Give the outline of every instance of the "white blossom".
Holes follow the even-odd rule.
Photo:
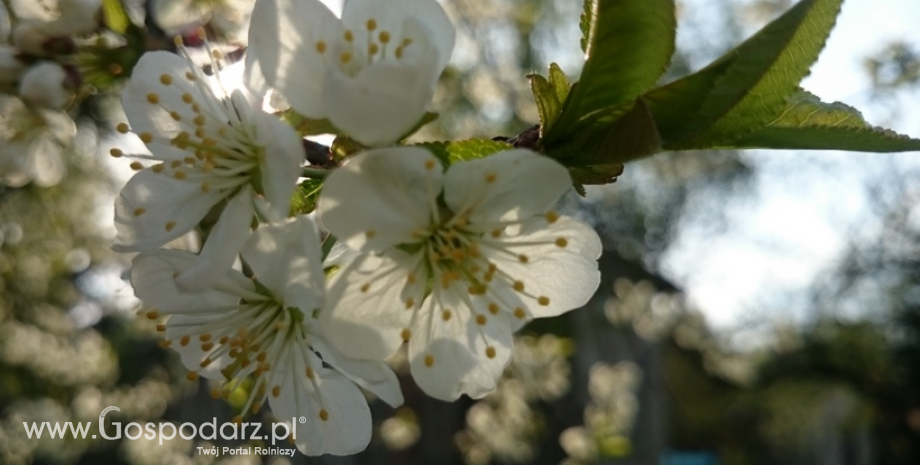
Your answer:
[[[326,118],[352,138],[367,146],[381,146],[393,143],[413,128],[423,116],[434,93],[438,78],[448,61],[454,44],[455,30],[440,5],[434,0],[347,0],[340,20],[318,0],[258,0],[253,13],[249,41],[249,60],[258,61],[268,83],[281,92],[296,111],[310,118]]]
[[[123,105],[130,124],[120,123],[117,129],[125,134],[132,129],[147,146],[152,155],[133,155],[138,158],[160,162],[146,168],[138,161],[132,167],[140,170],[127,184],[116,201],[115,220],[118,233],[114,250],[126,252],[152,250],[194,229],[215,205],[223,204],[223,211],[205,243],[196,266],[186,271],[180,281],[187,289],[201,289],[211,285],[215,275],[230,267],[248,236],[254,217],[267,221],[286,217],[302,161],[301,140],[294,131],[276,118],[257,109],[262,103],[251,103],[242,91],[235,89],[229,97],[220,89],[213,88],[203,74],[187,60],[166,52],[152,52],[141,58],[123,95]],[[113,156],[125,155],[118,149],[112,149]]]
[[[251,14],[255,0],[155,0],[153,11],[153,15],[157,24],[168,34],[178,34],[193,27],[209,24],[217,31],[219,36],[232,42],[245,44]]]
[[[321,324],[314,316],[324,305],[324,278],[318,234],[311,218],[300,217],[283,225],[271,225],[260,228],[249,239],[241,254],[254,273],[252,280],[235,270],[228,270],[213,287],[200,293],[185,293],[178,288],[174,277],[194,264],[195,257],[186,252],[163,249],[140,254],[133,262],[132,281],[139,298],[154,308],[147,316],[153,318],[168,315],[169,319],[157,329],[166,333],[166,345],[178,351],[190,371],[189,380],[200,376],[219,381],[220,386],[212,391],[212,397],[226,397],[250,375],[254,380],[244,411],[258,412],[266,400],[277,418],[304,417],[307,423],[297,423],[296,446],[307,455],[358,453],[366,447],[371,437],[371,418],[367,403],[358,386],[366,388],[394,407],[403,401],[395,374],[385,363],[352,359],[335,350],[323,334]]]
[[[43,187],[55,185],[61,180],[67,168],[63,160],[63,151],[71,146],[76,132],[76,127],[72,119],[64,112],[30,108],[19,98],[8,95],[0,95],[0,182],[11,187],[19,187],[31,182]]]
[[[555,161],[526,150],[510,150],[487,158],[454,164],[444,173],[438,160],[421,148],[402,147],[372,151],[359,155],[327,178],[318,206],[321,222],[333,235],[359,253],[343,262],[330,282],[330,309],[321,316],[334,343],[348,339],[350,343],[337,347],[349,356],[372,359],[388,356],[407,340],[412,374],[421,388],[434,397],[450,400],[465,394],[478,399],[492,390],[511,356],[512,333],[532,318],[555,316],[585,304],[600,283],[596,260],[602,250],[598,235],[587,225],[545,209],[572,185],[567,170]]]
[[[74,94],[69,83],[68,74],[64,67],[57,63],[45,61],[30,67],[23,75],[19,87],[19,94],[25,102],[36,107],[54,110],[62,110],[73,100]]]

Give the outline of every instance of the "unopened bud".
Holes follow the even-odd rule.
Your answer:
[[[50,62],[42,62],[32,67],[24,74],[20,83],[19,91],[23,100],[32,106],[55,110],[61,110],[73,99],[73,93],[71,87],[73,79],[61,64]]]

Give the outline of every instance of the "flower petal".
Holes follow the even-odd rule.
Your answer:
[[[150,167],[139,172],[128,181],[115,203],[115,223],[118,233],[113,250],[120,252],[140,251],[156,248],[186,233],[196,226],[214,205],[221,200],[223,194],[213,191],[205,194],[197,183],[182,181],[167,175],[154,172]]]
[[[239,299],[221,292],[210,290],[204,292],[192,293],[183,292],[178,287],[175,281],[175,274],[191,267],[195,264],[196,256],[188,252],[163,249],[138,254],[132,262],[131,275],[131,282],[137,296],[149,306],[169,312],[186,309],[190,311],[199,310],[204,311],[208,309],[235,305]]]
[[[259,0],[253,10],[249,40],[249,52],[258,62],[267,82],[279,90],[287,99],[293,108],[305,116],[312,118],[325,118],[324,93],[324,82],[327,66],[325,57],[318,50],[318,44],[321,40],[329,46],[343,35],[344,31],[340,21],[327,7],[317,0],[288,1],[284,0]]]
[[[322,363],[317,356],[305,348],[289,347],[280,357],[275,371],[281,375],[279,396],[269,396],[269,403],[274,414],[280,418],[306,418],[305,424],[299,421],[293,426],[297,428],[295,444],[302,453],[313,456],[325,454],[342,455],[354,454],[365,449],[371,438],[371,416],[366,400],[358,387],[342,374],[322,367]],[[309,365],[314,376],[308,379],[305,373]],[[299,354],[294,352],[298,350],[304,350]]]
[[[230,269],[250,235],[250,227],[254,213],[253,206],[253,196],[251,187],[246,186],[231,199],[227,204],[204,244],[194,266],[184,271],[176,280],[178,285],[187,292],[197,292],[210,288]]]
[[[471,223],[510,221],[520,220],[541,213],[571,187],[571,179],[565,167],[551,159],[527,150],[508,150],[486,158],[452,165],[445,175],[444,188],[445,202],[451,210],[457,213],[469,211]]]
[[[436,287],[432,295],[427,299],[413,328],[413,334],[409,342],[409,356],[411,373],[419,386],[430,396],[447,401],[454,400],[465,394],[475,399],[481,398],[494,390],[505,367],[510,363],[513,343],[511,330],[506,314],[474,313],[464,295],[465,291],[460,284],[454,284],[447,290]]]
[[[122,94],[122,104],[132,130],[139,135],[149,133],[153,140],[147,144],[148,148],[158,160],[181,160],[190,155],[188,151],[177,148],[168,142],[183,132],[194,134],[197,128],[193,123],[197,115],[191,104],[197,103],[202,111],[211,114],[221,114],[220,109],[211,109],[210,105],[217,105],[216,97],[203,93],[205,84],[191,80],[186,76],[190,69],[189,62],[184,58],[168,52],[159,51],[144,54],[139,61],[132,73],[132,77]],[[200,73],[195,79],[204,78]]]
[[[261,227],[254,233],[243,249],[243,256],[254,272],[257,280],[271,290],[275,297],[284,301],[286,306],[296,306],[308,315],[315,309],[323,307],[324,279],[319,237],[313,220],[303,215],[283,225],[272,225]]]
[[[375,31],[386,31],[392,34],[397,33],[403,29],[405,20],[411,18],[423,25],[427,31],[423,41],[433,44],[437,54],[435,69],[438,74],[443,70],[450,58],[455,40],[455,28],[439,3],[433,0],[402,0],[383,2],[372,0],[347,0],[343,6],[342,21],[346,27],[355,32],[356,40],[361,40],[369,19],[374,19],[377,24]]]
[[[389,63],[380,63],[366,69],[355,79],[331,72],[327,75],[327,91],[325,99],[329,120],[353,139],[368,147],[379,147],[392,144],[408,133],[422,117],[434,93],[432,81],[421,75],[413,68]]]
[[[351,358],[337,350],[331,345],[324,342],[317,336],[311,334],[310,343],[314,349],[320,353],[322,360],[363,388],[367,389],[393,407],[397,407],[402,404],[404,400],[397,377],[391,368],[384,362],[380,361],[362,360]]]
[[[602,251],[602,245],[596,232],[588,226],[569,217],[560,217],[550,225],[542,216],[523,223],[520,234],[510,237],[504,236],[495,242],[501,247],[484,246],[481,250],[484,257],[496,265],[500,271],[511,279],[523,283],[524,293],[514,291],[509,283],[503,286],[494,285],[489,287],[501,300],[511,302],[519,299],[525,303],[526,320],[533,317],[547,317],[556,316],[584,305],[596,291],[600,281],[597,259]],[[521,261],[518,254],[527,256],[526,262]],[[513,249],[516,254],[506,253]]]
[[[442,174],[440,164],[428,151],[418,148],[402,147],[369,151],[355,157],[349,163],[330,174],[326,180],[318,204],[318,210],[322,225],[339,239],[355,250],[386,250],[397,244],[417,241],[415,234],[429,225],[436,199],[440,192]]]
[[[171,341],[170,347],[179,354],[183,364],[188,370],[193,371],[208,379],[221,380],[225,379],[222,369],[232,364],[234,360],[225,353],[213,360],[210,355],[214,350],[204,350],[197,336],[207,331],[206,326],[224,319],[228,315],[212,314],[199,316],[179,315],[171,316],[167,322],[167,326],[165,334],[166,340]]]
[[[271,209],[272,214],[280,219],[287,217],[289,211],[291,198],[295,189],[305,157],[302,144],[302,140],[290,127],[271,115],[259,113],[254,119],[258,124],[258,139],[264,143],[264,158],[260,164],[262,188]]]
[[[403,290],[410,272],[415,269],[419,259],[398,250],[393,250],[381,257],[365,254],[358,255],[333,275],[328,285],[327,297],[329,304],[320,314],[319,318],[324,338],[338,350],[350,357],[372,360],[384,360],[394,353],[403,342],[403,331],[409,328],[413,312],[406,308],[403,300]],[[415,302],[421,303],[423,294],[414,298]]]

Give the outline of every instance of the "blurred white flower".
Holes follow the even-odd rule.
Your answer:
[[[61,180],[66,170],[62,152],[71,146],[76,132],[76,127],[72,119],[64,112],[29,108],[22,100],[13,96],[0,94],[0,182],[11,187],[19,187],[31,182],[44,187],[55,185]]]
[[[215,205],[225,201],[223,212],[211,231],[195,266],[185,270],[179,282],[189,290],[208,288],[219,274],[232,265],[240,249],[249,236],[254,216],[264,221],[285,218],[303,159],[301,140],[293,130],[274,117],[259,110],[262,101],[250,102],[242,91],[235,89],[229,97],[222,89],[213,88],[208,78],[186,59],[167,52],[151,52],[141,58],[122,96],[123,106],[131,127],[121,122],[117,129],[124,133],[134,130],[153,155],[131,155],[136,158],[161,162],[146,168],[138,161],[131,165],[139,171],[124,187],[115,205],[115,221],[118,232],[114,249],[123,252],[152,250],[194,229]],[[118,149],[112,149],[112,156],[125,155]]]
[[[11,0],[11,7],[16,16],[18,23],[13,30],[13,40],[16,45],[27,52],[40,55],[44,54],[44,46],[50,39],[63,37],[80,36],[90,33],[98,29],[100,25],[101,0]]]
[[[482,159],[454,164],[443,174],[440,163],[425,149],[407,147],[368,151],[328,176],[317,208],[324,227],[359,254],[343,263],[330,282],[330,309],[321,315],[334,342],[350,341],[338,348],[350,356],[372,359],[388,356],[407,340],[411,372],[421,388],[434,397],[451,401],[464,393],[477,399],[492,391],[511,356],[512,332],[533,318],[555,316],[583,305],[597,288],[600,279],[596,261],[602,249],[599,237],[589,226],[545,209],[572,185],[567,170],[557,162],[526,150],[511,150]]]
[[[367,403],[358,386],[366,388],[394,407],[403,401],[396,376],[385,363],[351,359],[335,350],[328,342],[315,315],[324,305],[324,277],[318,233],[312,220],[302,216],[283,225],[265,226],[254,232],[241,253],[256,276],[250,280],[237,270],[228,270],[214,287],[200,293],[184,293],[177,286],[174,276],[193,266],[195,257],[187,252],[164,250],[141,253],[133,262],[131,279],[139,298],[156,309],[147,317],[171,316],[158,330],[165,331],[167,345],[178,351],[193,380],[200,376],[221,381],[221,388],[211,392],[214,397],[227,396],[251,374],[254,380],[245,409],[257,413],[266,399],[278,418],[305,417],[307,421],[292,426],[297,428],[296,445],[306,455],[358,453],[366,447],[371,437],[371,417]]]
[[[66,70],[58,63],[45,61],[30,67],[23,75],[19,87],[19,94],[25,102],[35,107],[53,110],[62,110],[74,99],[73,86]]]
[[[155,0],[153,13],[155,22],[168,34],[179,34],[183,31],[206,24],[210,24],[211,28],[221,39],[245,46],[250,19],[255,0]]]
[[[440,74],[448,62],[454,44],[455,30],[441,7],[435,0],[347,0],[340,20],[318,0],[258,0],[252,18],[249,40],[249,61],[258,61],[269,85],[279,90],[295,110],[310,118],[326,118],[352,138],[367,146],[381,146],[393,143],[413,128],[423,116],[432,97]]]

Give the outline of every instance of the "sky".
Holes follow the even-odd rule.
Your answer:
[[[886,155],[833,152],[748,151],[743,156],[758,167],[754,189],[757,201],[753,202],[726,202],[730,229],[720,237],[706,237],[691,228],[683,234],[663,263],[664,271],[683,286],[692,305],[703,311],[710,323],[718,330],[731,331],[770,318],[774,321],[805,322],[811,315],[805,302],[795,300],[822,271],[833,265],[847,243],[847,234],[857,228],[867,201],[858,187],[866,168]],[[916,105],[904,104],[905,111],[892,121],[887,110],[873,102],[869,91],[871,85],[861,61],[876,52],[891,40],[898,39],[920,46],[920,3],[915,0],[847,0],[827,46],[802,86],[827,101],[840,101],[859,108],[870,123],[889,127],[920,138],[920,100]],[[686,7],[706,9],[705,0],[690,0]],[[891,157],[899,162],[910,162],[911,157],[919,154],[902,154]]]

